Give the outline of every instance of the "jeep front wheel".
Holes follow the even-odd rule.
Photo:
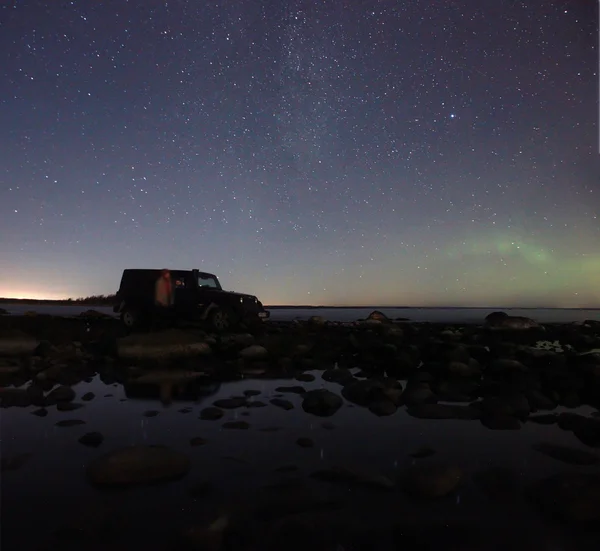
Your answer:
[[[214,308],[210,313],[208,317],[209,326],[216,332],[222,332],[227,331],[231,327],[232,323],[232,317],[230,313],[226,310],[221,308]]]

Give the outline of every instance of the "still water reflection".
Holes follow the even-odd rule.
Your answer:
[[[106,385],[98,378],[75,386],[79,401],[82,395],[92,391],[96,397],[79,410],[62,412],[50,407],[48,416],[42,418],[31,415],[35,407],[2,409],[2,456],[32,454],[22,468],[2,474],[3,549],[34,549],[50,540],[50,535],[75,516],[99,506],[118,510],[126,516],[128,530],[121,538],[124,543],[148,543],[147,549],[161,549],[177,530],[213,515],[215,508],[240,500],[252,501],[254,494],[266,485],[288,478],[306,477],[315,470],[334,465],[354,467],[395,479],[402,470],[418,461],[441,462],[459,466],[468,474],[460,491],[450,502],[411,506],[410,513],[447,521],[450,515],[462,516],[479,525],[481,514],[487,514],[489,522],[516,524],[515,514],[531,528],[541,521],[536,511],[524,502],[501,507],[489,502],[468,476],[496,466],[513,469],[520,483],[566,470],[587,468],[565,466],[532,450],[532,444],[541,440],[583,448],[573,434],[551,426],[525,423],[520,431],[490,431],[477,421],[421,420],[409,417],[402,409],[388,417],[377,417],[367,410],[347,403],[333,416],[326,419],[307,414],[301,408],[302,396],[275,390],[282,386],[301,385],[307,390],[325,387],[339,394],[340,386],[322,381],[320,372],[314,372],[315,381],[251,380],[208,384],[196,382],[178,390],[150,385],[123,388],[120,384]],[[162,444],[187,453],[194,464],[188,477],[170,484],[108,493],[91,488],[84,477],[85,468],[91,459],[107,451],[136,444]],[[250,390],[259,392],[248,400],[259,400],[268,406],[225,410],[225,417],[215,421],[201,420],[198,413],[216,400],[241,395]],[[382,511],[389,511],[401,501],[397,494],[373,497],[367,490],[357,490],[354,496],[363,503],[375,498]],[[102,432],[105,441],[97,448],[84,447],[77,439],[87,432]],[[214,489],[205,498],[190,497],[190,489],[201,483]],[[428,459],[416,459],[409,455],[422,446],[429,446],[437,452]],[[224,422],[242,419],[250,424],[249,430],[223,429]],[[290,401],[295,408],[286,411],[269,403],[278,396]],[[76,418],[86,422],[73,427],[56,427],[56,421]],[[296,441],[300,438],[312,439],[314,447],[300,447]],[[537,528],[539,549],[546,549],[542,532]],[[204,445],[189,445],[194,437],[206,440]],[[72,542],[73,548],[81,549],[81,542]]]

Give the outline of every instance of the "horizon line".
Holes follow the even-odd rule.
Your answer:
[[[277,304],[275,305],[262,305],[266,310],[271,309],[379,309],[460,309],[513,310],[517,309],[524,310],[600,310],[600,306],[588,306],[590,307],[574,306],[501,306],[497,305],[485,306],[470,306],[448,305],[425,306],[393,305],[320,305],[298,304],[289,304],[285,305]],[[11,301],[20,302],[27,301],[31,303],[63,304],[65,303],[80,304],[88,306],[107,307],[105,304],[93,304],[93,302],[86,303],[84,302],[95,297],[94,296],[89,297],[56,299],[42,299],[7,297],[0,297],[0,303],[9,305]]]

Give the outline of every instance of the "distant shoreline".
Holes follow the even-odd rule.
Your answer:
[[[441,309],[458,310],[571,310],[580,310],[600,311],[600,307],[579,308],[557,307],[503,306],[412,306],[392,305],[388,306],[380,305],[354,306],[302,305],[265,305],[264,308],[268,310],[308,310],[331,309],[340,310],[361,309],[382,310],[386,309],[415,310],[437,310]],[[56,300],[0,298],[0,304],[46,305],[80,306],[97,307],[110,307],[114,304],[112,300],[102,301],[96,301],[89,299]]]

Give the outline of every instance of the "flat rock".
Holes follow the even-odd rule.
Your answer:
[[[92,461],[87,468],[87,477],[92,484],[98,486],[126,486],[159,482],[179,478],[186,475],[190,469],[190,460],[186,455],[166,447],[158,446],[133,446],[111,452]]]

